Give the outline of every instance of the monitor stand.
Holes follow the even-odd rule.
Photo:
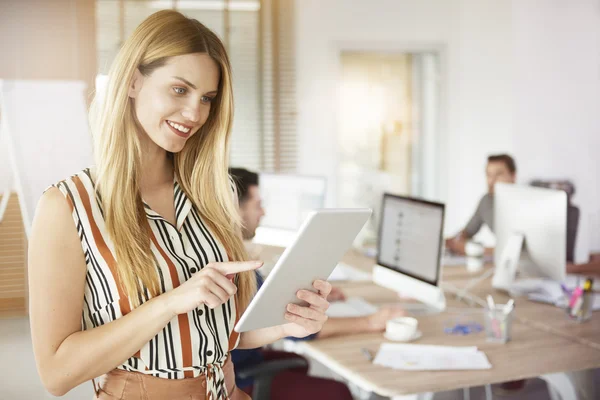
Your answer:
[[[412,303],[402,303],[402,302],[397,304],[409,314],[409,316],[414,316],[414,317],[418,316],[431,315],[438,314],[443,311],[438,308],[420,302]]]
[[[494,276],[492,282],[492,286],[496,289],[509,290],[510,286],[514,283],[524,245],[525,238],[523,233],[513,233],[508,239],[502,253],[498,259],[495,267]]]
[[[387,288],[397,292],[403,296],[417,300],[425,304],[436,311],[444,311],[446,307],[446,301],[443,290],[439,287],[411,277],[380,265],[375,265],[373,272],[373,280],[376,284]],[[425,308],[421,306],[421,309],[427,309]]]

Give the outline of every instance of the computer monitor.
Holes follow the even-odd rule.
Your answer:
[[[260,226],[292,230],[297,231],[309,212],[315,209],[324,208],[325,204],[326,184],[326,178],[318,176],[309,176],[285,174],[261,173],[259,178],[261,199],[265,214],[261,221]]]
[[[494,190],[494,222],[497,241],[494,258],[496,267],[492,284],[494,288],[509,290],[517,275],[532,277],[544,277],[560,282],[564,281],[566,277],[567,194],[563,191],[510,184],[497,183]]]
[[[310,211],[325,207],[327,181],[325,177],[288,174],[260,173],[259,182],[262,205],[265,213],[257,230],[254,241],[258,243],[287,247],[293,241],[300,226]]]
[[[413,198],[384,193],[381,211],[381,218],[377,246],[377,264],[373,271],[373,281],[379,285],[398,292],[405,296],[413,298],[439,310],[444,310],[446,305],[442,289],[439,287],[441,279],[441,261],[443,241],[443,228],[445,208],[444,204]]]

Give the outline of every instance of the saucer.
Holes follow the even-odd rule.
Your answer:
[[[387,340],[399,342],[410,342],[418,339],[422,337],[422,332],[419,330],[415,331],[415,332],[412,337],[405,340],[399,340],[392,336],[384,332],[384,336]]]

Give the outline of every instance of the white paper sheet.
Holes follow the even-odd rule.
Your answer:
[[[570,289],[572,289],[578,286],[582,285],[587,277],[584,275],[572,274],[568,274],[564,283]],[[600,291],[600,281],[599,279],[595,279],[592,286],[592,290],[595,291]]]
[[[345,317],[359,317],[374,314],[379,308],[358,297],[349,297],[346,301],[332,302],[326,313],[330,317],[342,318]]]
[[[442,265],[450,267],[455,266],[465,266],[466,264],[466,257],[464,256],[449,255],[445,255],[442,259]]]
[[[467,263],[467,256],[461,256],[450,254],[445,254],[442,259],[442,266],[447,267],[464,267]],[[483,263],[493,263],[493,257],[489,256],[484,256]]]
[[[472,370],[489,369],[492,367],[487,358],[484,352],[478,350],[477,347],[457,347],[425,345],[383,343],[380,348],[373,362],[375,364],[402,370]]]
[[[529,300],[539,302],[551,304],[556,306],[560,308],[567,308],[568,304],[568,299],[565,297],[561,297],[560,299],[556,300],[546,296],[538,294],[530,294],[528,297]],[[592,306],[592,311],[596,311],[600,310],[600,294],[594,294],[594,302]]]
[[[509,289],[511,296],[527,296],[529,300],[533,301],[546,303],[555,305],[561,308],[566,308],[568,300],[559,283],[555,281],[545,278],[535,278],[531,279],[524,279],[516,281]],[[572,290],[584,280],[579,277],[574,275],[568,275],[565,284],[567,288]],[[600,295],[595,294],[592,309],[594,311],[600,310]]]

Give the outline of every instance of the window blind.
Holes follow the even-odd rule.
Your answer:
[[[97,35],[98,69],[100,74],[106,74],[121,44],[146,17],[161,9],[173,8],[192,18],[197,19],[216,33],[223,41],[227,49],[232,66],[235,107],[230,154],[230,161],[232,165],[263,171],[288,172],[295,171],[297,162],[294,20],[294,0],[103,0],[97,0]]]

